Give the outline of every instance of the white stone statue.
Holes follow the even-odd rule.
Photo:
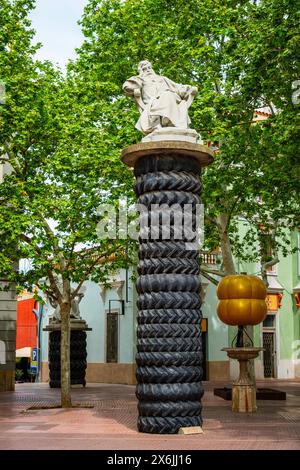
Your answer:
[[[139,62],[138,69],[139,75],[131,77],[124,83],[123,88],[126,95],[132,97],[136,100],[141,115],[135,127],[146,135],[156,130],[173,127],[183,129],[188,129],[190,122],[188,114],[188,110],[192,102],[198,91],[197,87],[178,84],[167,78],[156,74],[152,68],[151,63],[147,60]]]
[[[71,307],[70,318],[76,319],[79,320],[81,319],[79,305],[83,297],[84,297],[86,288],[82,286],[80,290],[74,299],[73,299],[71,303]],[[55,309],[52,316],[50,318],[51,321],[60,322],[61,320],[60,307],[57,301],[49,296],[49,301],[52,307]],[[74,290],[75,289],[70,290],[73,292]]]

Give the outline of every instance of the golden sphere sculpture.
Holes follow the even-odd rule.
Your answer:
[[[256,276],[238,274],[240,275],[230,275],[223,278],[220,282],[217,289],[217,294],[219,301],[217,308],[217,313],[220,320],[226,324],[234,326],[239,325],[243,326],[250,325],[255,325],[260,323],[265,319],[267,312],[267,306],[266,302],[267,290],[263,281]]]

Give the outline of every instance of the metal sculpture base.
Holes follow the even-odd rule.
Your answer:
[[[84,320],[71,319],[70,354],[71,385],[79,384],[85,387],[86,383],[85,379],[87,363],[87,352],[86,331],[90,330]],[[60,362],[61,354],[61,341],[60,322],[51,322],[44,330],[49,332],[49,355],[48,359],[49,371],[49,384],[50,388],[61,388],[61,366]]]
[[[174,223],[175,217],[170,216],[170,231],[167,239],[163,235],[164,224],[160,218],[155,226],[156,236],[151,232],[149,237],[141,232],[139,240],[139,262],[138,269],[139,277],[136,284],[138,295],[137,368],[136,376],[138,384],[136,391],[139,415],[138,428],[139,432],[167,434],[178,433],[180,429],[197,428],[202,425],[201,411],[202,383],[201,304],[200,294],[199,257],[198,250],[189,246],[186,239],[179,238]],[[201,181],[200,177],[201,167],[212,162],[211,152],[206,147],[188,142],[157,141],[141,143],[130,147],[123,152],[122,161],[128,165],[134,167],[138,202],[148,209],[163,205],[169,208],[175,204],[183,209],[185,204],[191,204],[194,218],[196,212],[196,204],[200,203]],[[148,212],[150,228],[154,227],[152,217]],[[188,229],[192,230],[194,219]]]
[[[232,392],[232,411],[236,412],[251,413],[257,411],[256,398],[256,388],[248,372],[248,362],[251,360],[256,358],[263,349],[264,348],[246,347],[240,348],[223,348],[222,350],[227,352],[228,357],[239,361],[240,372],[238,380],[233,383]]]

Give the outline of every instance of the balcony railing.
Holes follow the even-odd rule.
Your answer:
[[[217,265],[218,255],[218,254],[213,252],[201,251],[200,254],[201,259],[201,263],[209,265]]]

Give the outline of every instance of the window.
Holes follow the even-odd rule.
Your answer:
[[[270,328],[275,328],[275,315],[271,314],[268,314],[263,322],[263,327]]]

